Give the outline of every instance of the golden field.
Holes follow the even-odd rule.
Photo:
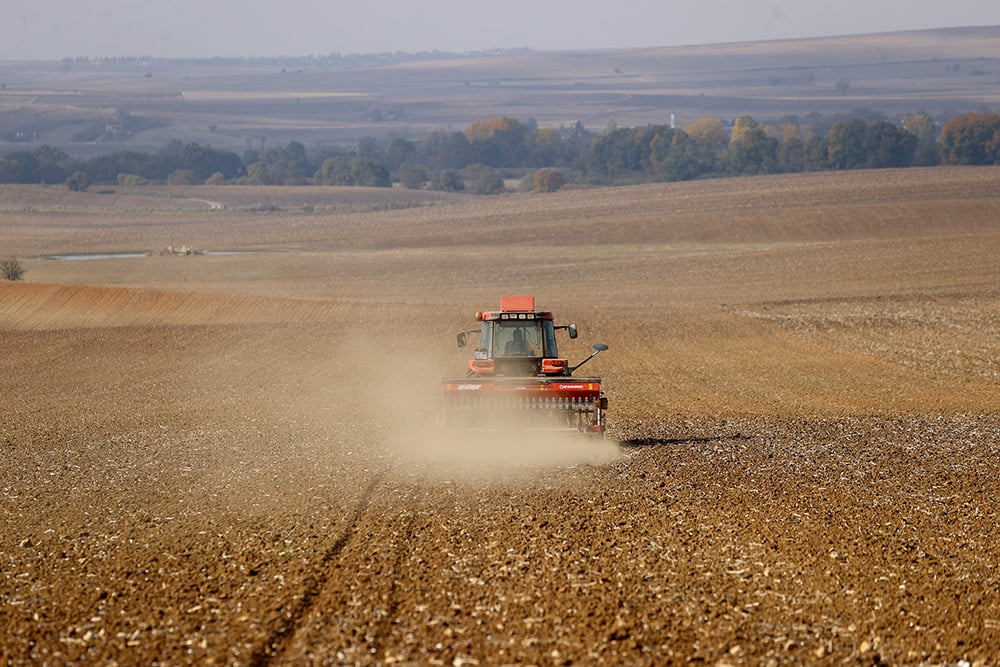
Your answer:
[[[26,280],[0,283],[0,432],[3,529],[0,533],[0,660],[13,664],[672,664],[992,664],[1000,660],[1000,542],[996,541],[1000,422],[1000,169],[996,168],[946,168],[766,177],[479,198],[426,192],[337,188],[141,187],[74,194],[61,187],[0,186],[0,255],[20,258]],[[612,406],[606,441],[449,437],[432,427],[438,380],[465,367],[453,333],[473,327],[475,310],[495,307],[500,295],[524,293],[580,327],[582,335],[562,350],[574,361],[598,340],[612,348],[585,367],[602,378]],[[51,257],[114,253],[140,256],[73,260]],[[195,248],[192,256],[161,255],[166,246]]]

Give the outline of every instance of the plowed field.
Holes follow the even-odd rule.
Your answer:
[[[48,188],[0,188],[0,255],[21,258],[26,280],[0,284],[0,664],[745,664],[992,665],[1000,660],[1000,172],[991,168],[821,174],[473,198],[359,190],[206,188],[78,193]],[[561,351],[578,361],[595,341],[611,348],[584,368],[603,377],[611,405],[608,439],[444,436],[432,427],[438,378],[462,371],[467,351],[454,348],[454,332],[473,327],[475,310],[496,307],[500,294],[530,294],[582,332]],[[127,252],[149,256],[68,261],[43,256]],[[166,245],[194,247],[205,255],[161,256]]]

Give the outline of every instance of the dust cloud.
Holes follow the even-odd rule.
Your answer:
[[[364,370],[365,390],[354,398],[363,402],[367,423],[377,426],[382,446],[405,467],[432,478],[451,477],[488,482],[515,478],[524,482],[537,470],[581,466],[602,466],[618,460],[624,455],[617,442],[597,436],[562,430],[536,430],[515,426],[520,420],[516,418],[493,420],[489,427],[464,429],[445,426],[441,421],[441,379],[462,371],[453,367],[453,362],[430,354],[387,354],[386,348],[373,345],[370,341],[354,341],[348,347],[352,364]]]

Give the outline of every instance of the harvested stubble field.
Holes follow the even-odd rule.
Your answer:
[[[58,187],[0,189],[0,253],[22,258],[27,281],[0,284],[1,517],[0,662],[7,664],[837,664],[986,665],[1000,662],[1000,411],[1000,169],[936,169],[758,178],[477,199],[361,190],[200,188],[72,194]],[[588,367],[604,377],[611,402],[611,437],[603,441],[448,438],[429,427],[439,378],[464,367],[453,336],[503,293],[531,293],[584,333],[564,351],[579,360],[594,340],[612,346]],[[66,262],[42,256],[144,251],[151,256]],[[167,245],[244,254],[157,255]]]

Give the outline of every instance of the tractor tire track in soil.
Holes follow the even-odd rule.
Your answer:
[[[310,607],[301,614],[294,631],[286,638],[280,657],[276,652],[274,662],[358,664],[392,655],[400,639],[395,630],[398,625],[405,624],[403,612],[409,589],[413,589],[412,570],[406,565],[413,555],[413,540],[428,528],[433,517],[441,517],[440,513],[427,511],[433,489],[427,483],[426,475],[399,477],[393,475],[391,480],[385,481],[354,529],[358,539],[346,540],[336,555],[317,565],[324,570],[325,582],[312,599]],[[426,517],[423,524],[418,527],[421,517]]]
[[[288,612],[283,621],[273,628],[269,636],[252,651],[249,657],[249,664],[255,667],[264,667],[271,664],[280,664],[285,660],[289,647],[293,644],[296,632],[301,629],[303,621],[307,619],[328,582],[330,577],[329,564],[340,555],[354,535],[378,488],[385,480],[393,468],[393,464],[388,464],[379,471],[364,490],[360,497],[341,534],[323,554],[314,570],[315,574],[307,579],[304,590],[295,607]]]
[[[413,486],[404,498],[402,527],[393,546],[389,587],[385,602],[386,607],[384,615],[380,618],[372,635],[370,653],[375,656],[381,655],[385,649],[385,644],[391,634],[392,627],[397,621],[397,615],[401,607],[400,596],[401,578],[400,571],[405,561],[404,555],[407,550],[408,539],[412,536],[417,517],[415,506],[417,497],[417,486]]]

